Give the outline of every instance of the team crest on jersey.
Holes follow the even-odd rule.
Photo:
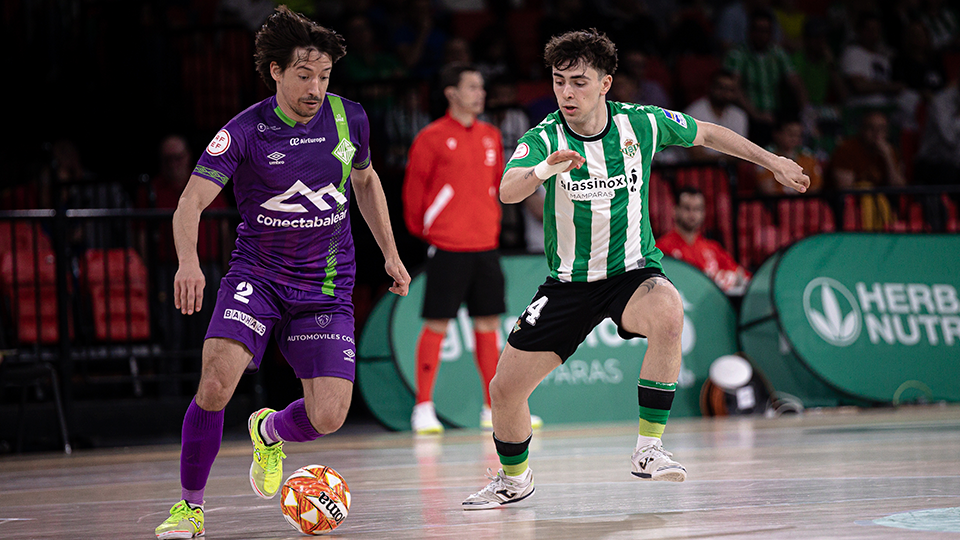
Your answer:
[[[511,160],[518,159],[526,158],[529,154],[529,147],[527,143],[522,143],[517,146],[515,151],[511,157]]]
[[[629,158],[633,158],[636,154],[639,147],[640,146],[631,139],[627,139],[624,143],[624,145],[621,151],[623,154]]]
[[[227,151],[231,143],[231,134],[225,129],[221,129],[215,136],[208,145],[206,151],[213,156],[217,156],[222,154]]]
[[[320,314],[319,313],[315,315],[315,320],[319,327],[324,328],[330,323],[332,319],[331,315],[326,313]]]
[[[343,138],[333,151],[332,154],[345,164],[350,164],[356,150],[350,141],[345,138]]]
[[[661,109],[666,117],[674,121],[680,125],[684,128],[687,128],[687,122],[685,117],[680,113],[665,109]]]

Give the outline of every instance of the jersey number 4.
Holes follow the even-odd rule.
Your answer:
[[[535,326],[539,318],[544,307],[548,301],[548,297],[544,296],[529,304],[524,312],[526,322],[532,326]]]

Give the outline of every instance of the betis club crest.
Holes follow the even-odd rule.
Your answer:
[[[629,158],[632,158],[636,155],[639,145],[631,139],[628,139],[624,142],[624,146],[621,150],[622,153]]]

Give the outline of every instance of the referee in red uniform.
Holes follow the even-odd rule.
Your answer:
[[[417,344],[417,395],[412,417],[412,429],[418,433],[439,433],[444,430],[435,413],[432,395],[440,359],[441,346],[450,319],[454,317],[464,301],[473,320],[475,336],[475,356],[483,383],[485,403],[480,426],[491,430],[488,386],[495,373],[500,352],[499,317],[505,311],[504,282],[498,251],[501,215],[498,188],[504,165],[501,135],[497,127],[477,119],[484,109],[485,93],[482,76],[475,67],[465,64],[451,64],[441,69],[440,80],[448,106],[446,114],[423,129],[411,144],[403,188],[404,216],[409,231],[429,244],[426,272],[427,280],[422,316],[426,320]]]

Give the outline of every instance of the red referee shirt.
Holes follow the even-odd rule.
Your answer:
[[[499,240],[501,211],[498,194],[498,189],[504,166],[502,144],[500,131],[492,125],[478,120],[467,128],[448,114],[430,124],[417,135],[410,149],[403,188],[404,216],[409,232],[441,249],[448,251],[483,251],[497,249]]]

